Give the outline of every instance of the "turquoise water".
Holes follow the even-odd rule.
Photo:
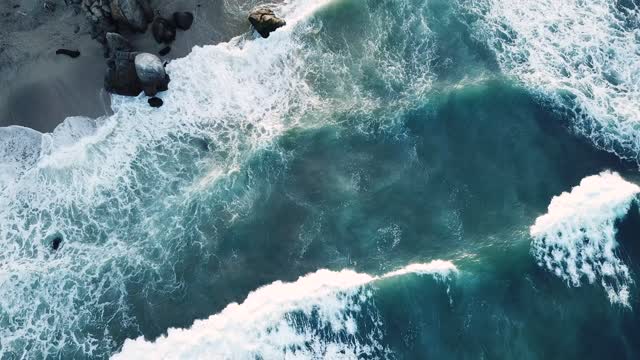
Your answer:
[[[638,49],[638,5],[552,1],[514,6],[502,1],[296,0],[277,7],[290,24],[264,40],[247,33],[227,43],[200,48],[167,66],[173,80],[160,109],[149,109],[144,98],[114,98],[114,116],[100,119],[70,118],[50,135],[15,127],[0,129],[0,242],[0,358],[61,358],[370,359],[461,359],[637,358],[640,351],[637,282],[639,212],[637,205],[637,125],[638,63],[627,56]],[[581,26],[581,36],[568,34],[562,26]],[[62,237],[60,249],[52,250],[51,242]]]

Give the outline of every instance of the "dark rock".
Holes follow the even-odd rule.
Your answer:
[[[173,19],[176,27],[182,30],[188,30],[191,26],[193,22],[194,18],[193,14],[190,12],[175,12],[173,15]]]
[[[117,51],[126,52],[132,52],[132,47],[129,41],[118,33],[108,32],[105,37],[106,39],[107,57],[114,57]]]
[[[170,43],[175,40],[176,32],[176,28],[174,24],[170,21],[161,17],[156,17],[152,24],[152,32],[155,39],[158,43]]]
[[[158,91],[165,91],[168,85],[169,79],[164,69],[164,67],[160,59],[155,55],[147,53],[141,53],[135,56],[135,65],[136,73],[144,91],[147,96],[155,96]]]
[[[252,11],[249,16],[249,20],[251,24],[260,35],[264,38],[268,37],[270,33],[283,26],[286,25],[286,21],[283,19],[277,17],[271,9],[265,8],[257,8]]]
[[[72,58],[76,58],[80,56],[80,52],[76,50],[60,49],[59,49],[55,51],[57,55],[66,55]]]
[[[80,26],[78,25],[76,25],[74,29],[74,33],[77,34],[80,30]]]
[[[128,27],[135,31],[143,32],[146,31],[147,26],[153,14],[150,6],[147,0],[111,0],[110,4],[111,16],[115,22]]]
[[[171,47],[169,46],[167,46],[163,48],[158,52],[160,56],[164,56],[168,54],[171,50]]]
[[[52,239],[51,246],[53,250],[58,250],[60,246],[62,241],[62,237],[58,236],[56,236],[56,237]]]
[[[134,61],[137,54],[139,54],[135,52],[119,51],[115,51],[111,56],[107,64],[108,66],[104,81],[105,89],[112,93],[129,96],[137,96],[143,89],[141,81],[138,78]]]
[[[159,98],[156,97],[152,97],[148,99],[148,102],[151,107],[157,108],[162,106],[163,104],[163,100]]]
[[[137,0],[139,5],[142,9],[144,15],[147,22],[147,24],[152,22],[154,18],[154,12],[149,2],[149,0]]]
[[[91,37],[104,44],[106,41],[106,34],[109,32],[116,32],[116,25],[109,11],[108,13],[100,9],[96,3],[89,0],[85,0],[82,5],[82,8],[88,20],[90,25]],[[100,13],[100,16],[95,15]],[[108,0],[102,0],[105,2]]]

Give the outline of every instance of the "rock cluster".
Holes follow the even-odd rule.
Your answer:
[[[105,89],[110,92],[122,95],[132,96],[136,96],[143,90],[147,96],[154,96],[158,92],[167,90],[170,79],[158,57],[152,54],[135,52],[128,41],[123,37],[116,33],[106,33],[106,40],[108,56],[107,67],[107,73],[105,77]]]
[[[150,106],[157,107],[162,106],[162,100],[154,96],[159,92],[167,90],[170,79],[161,61],[156,55],[135,51],[127,39],[117,32],[126,29],[136,32],[145,32],[150,24],[152,34],[158,43],[170,44],[175,40],[177,29],[187,30],[191,27],[194,20],[193,14],[189,12],[175,12],[169,19],[159,15],[155,16],[148,0],[67,0],[73,2],[81,2],[80,6],[86,14],[92,28],[92,36],[105,45],[105,55],[107,59],[107,72],[105,78],[105,89],[110,92],[122,95],[136,96],[142,92],[151,97],[149,101]],[[260,7],[251,11],[248,18],[252,26],[262,37],[266,38],[274,31],[287,24],[285,20],[276,16],[273,10],[265,7]],[[165,46],[159,53],[164,56],[171,50],[171,46]],[[63,49],[58,52],[72,57],[75,53],[71,51]]]
[[[91,25],[92,37],[103,43],[106,41],[106,33],[111,32],[115,32],[120,27],[125,27],[133,31],[144,32],[149,24],[153,19],[154,14],[148,0],[82,0],[81,7],[85,13]]]

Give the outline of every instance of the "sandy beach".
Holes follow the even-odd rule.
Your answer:
[[[64,0],[49,1],[55,5],[53,10],[45,8],[43,0],[8,0],[0,3],[0,61],[0,82],[4,85],[0,89],[0,126],[20,125],[48,133],[67,117],[77,115],[96,117],[108,114],[110,110],[110,95],[102,88],[106,66],[102,44],[91,38],[89,22],[77,5],[65,4]],[[190,30],[179,31],[169,53],[161,58],[167,60],[185,56],[196,45],[214,44],[231,38],[250,29],[246,19],[247,12],[255,3],[232,1],[179,0],[167,2],[152,0],[151,4],[156,13],[166,17],[177,11],[188,11],[194,14],[194,22]],[[137,51],[156,53],[166,45],[156,43],[149,29],[146,33],[125,33]],[[80,51],[81,56],[75,59],[55,53],[60,47]]]

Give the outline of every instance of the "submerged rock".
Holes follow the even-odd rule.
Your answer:
[[[249,20],[251,24],[255,29],[263,38],[267,38],[270,33],[281,27],[286,25],[286,21],[276,16],[272,10],[268,8],[257,8],[252,11],[249,16]]]
[[[44,0],[43,5],[44,9],[49,12],[54,12],[56,9],[56,4],[54,1],[48,0]]]
[[[194,18],[193,14],[190,12],[175,12],[173,15],[173,20],[175,24],[176,27],[182,30],[188,30],[191,26],[193,22]]]
[[[56,237],[52,239],[51,246],[54,251],[59,249],[60,246],[62,242],[62,237],[58,236],[56,236]]]
[[[152,27],[152,32],[155,39],[158,43],[170,43],[175,40],[176,32],[176,28],[174,24],[170,21],[166,19],[161,17],[157,17],[153,22]]]
[[[163,91],[167,90],[169,78],[160,59],[155,55],[148,53],[138,53],[135,58],[135,71],[144,91],[147,96],[154,96],[159,91]]]
[[[151,107],[157,108],[162,106],[163,104],[163,100],[159,98],[156,97],[152,97],[148,99],[148,102]]]
[[[62,49],[58,49],[56,52],[57,55],[66,55],[72,58],[76,58],[80,56],[80,52],[76,50]]]

